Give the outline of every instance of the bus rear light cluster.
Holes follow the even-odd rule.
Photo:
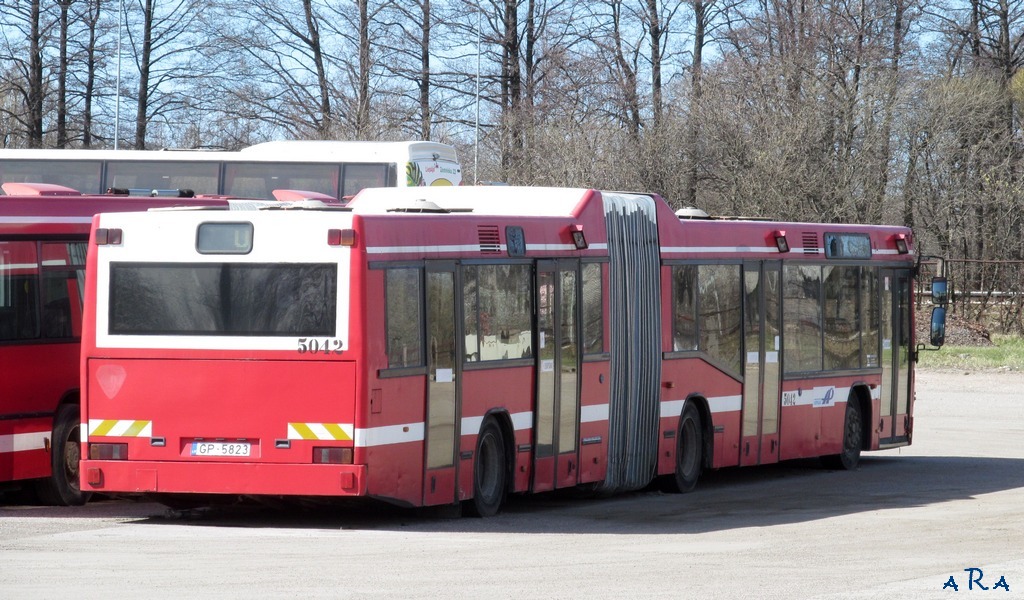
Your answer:
[[[349,447],[313,447],[313,464],[353,464],[353,449]]]
[[[98,443],[91,443],[89,446],[89,458],[92,460],[126,460],[128,457],[127,448],[127,444],[123,443],[114,444]]]
[[[778,230],[773,233],[778,252],[783,253],[789,252],[790,248],[786,236],[786,230]]]
[[[895,243],[897,250],[899,254],[909,254],[907,235],[903,233],[899,233],[894,236]]]
[[[95,243],[98,245],[118,245],[122,244],[123,238],[123,233],[121,229],[117,228],[97,228],[95,236]]]
[[[569,231],[575,247],[579,250],[587,249],[589,247],[585,237],[582,224],[573,224],[569,226]]]
[[[355,245],[355,230],[351,229],[328,229],[328,246],[344,246],[351,247]]]

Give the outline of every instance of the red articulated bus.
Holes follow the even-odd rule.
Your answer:
[[[345,208],[306,203],[291,210],[122,213],[97,216],[89,253],[82,356],[84,447],[80,484],[87,491],[148,494],[169,504],[208,503],[256,497],[371,497],[407,507],[462,504],[477,515],[494,515],[509,493],[533,493],[587,484],[604,492],[641,489],[659,477],[666,488],[688,492],[704,470],[821,455],[838,468],[854,468],[862,451],[908,445],[912,436],[914,336],[912,322],[913,237],[902,227],[700,219],[675,214],[658,196],[558,188],[466,187],[364,190]]]
[[[86,256],[92,218],[97,212],[137,211],[155,207],[209,205],[227,205],[226,200],[104,195],[83,195],[72,189],[51,184],[5,183],[0,198],[0,362],[3,366],[3,376],[0,380],[0,483],[32,480],[40,499],[49,504],[82,504],[89,493],[79,490],[79,425],[80,343]]]

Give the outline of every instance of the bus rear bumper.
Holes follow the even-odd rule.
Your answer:
[[[353,497],[366,495],[367,485],[366,465],[245,463],[241,462],[164,462],[101,460],[83,460],[81,464],[81,487],[83,491],[106,493],[179,493]]]

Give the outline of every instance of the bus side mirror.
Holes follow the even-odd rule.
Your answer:
[[[932,346],[941,347],[944,343],[946,315],[946,308],[942,306],[937,306],[932,309],[930,328],[930,342]]]
[[[936,306],[945,307],[948,303],[948,285],[946,277],[935,277],[932,279],[931,290],[932,301]]]

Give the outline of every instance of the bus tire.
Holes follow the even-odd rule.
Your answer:
[[[822,457],[822,462],[826,468],[837,470],[854,470],[859,463],[862,448],[863,426],[860,404],[855,396],[851,394],[846,407],[844,423],[843,445],[841,453]]]
[[[488,418],[484,423],[477,440],[473,473],[473,498],[468,507],[471,514],[478,517],[491,517],[498,513],[505,499],[507,478],[507,470],[504,439],[501,430],[493,419]]]
[[[92,494],[80,489],[80,461],[81,457],[80,410],[78,404],[64,404],[59,407],[56,416],[51,438],[51,477],[40,480],[36,488],[37,494],[44,504],[53,505],[76,506],[84,504]]]
[[[688,493],[695,488],[702,472],[704,458],[703,453],[704,445],[702,419],[696,407],[691,403],[687,403],[681,415],[676,438],[677,439],[674,474],[667,481],[667,491],[675,493]]]

